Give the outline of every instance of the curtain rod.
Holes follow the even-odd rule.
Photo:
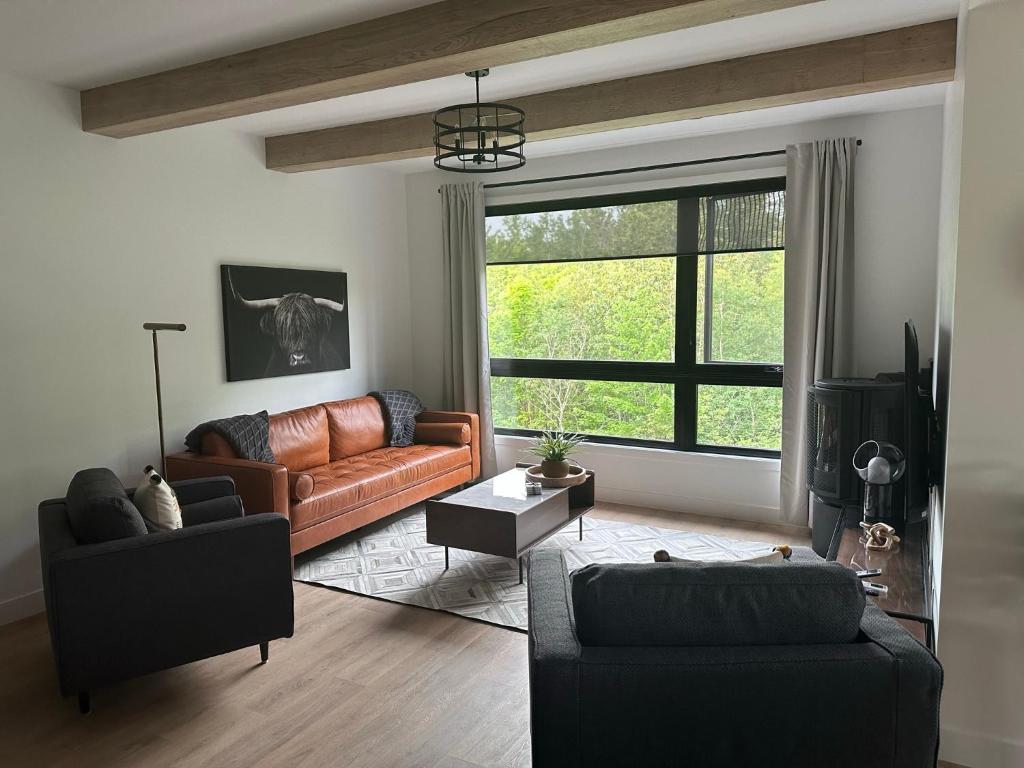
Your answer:
[[[684,161],[644,166],[640,166],[550,177],[488,184],[483,185],[485,189],[493,189],[576,180],[606,176],[629,174],[705,164],[783,155],[787,152],[784,149]],[[857,146],[863,145],[859,138],[856,142]]]

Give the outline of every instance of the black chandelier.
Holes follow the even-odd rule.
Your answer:
[[[474,103],[452,105],[438,110],[433,114],[435,155],[434,165],[443,170],[470,173],[498,172],[522,167],[526,162],[523,147],[525,143],[525,113],[514,105],[480,102],[480,78],[489,75],[488,68],[466,72],[467,76],[474,78],[476,83],[476,99]]]

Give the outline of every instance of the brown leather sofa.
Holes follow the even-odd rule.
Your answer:
[[[320,404],[270,416],[269,439],[277,464],[238,459],[226,439],[212,432],[204,436],[200,453],[180,453],[166,456],[167,476],[172,480],[225,475],[233,478],[247,514],[273,512],[288,516],[291,527],[291,550],[294,555],[480,476],[478,415],[458,412],[426,411],[417,416],[414,446],[392,447],[387,444],[384,415],[377,400],[369,396]]]

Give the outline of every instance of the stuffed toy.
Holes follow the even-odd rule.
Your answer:
[[[665,550],[659,550],[654,553],[654,562],[671,562],[695,565],[707,564],[709,562],[736,562],[752,564],[760,564],[781,562],[785,560],[789,560],[792,554],[792,548],[788,545],[776,545],[769,554],[755,556],[734,561],[718,561],[696,560],[672,556]]]

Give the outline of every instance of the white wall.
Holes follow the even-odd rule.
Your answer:
[[[143,321],[185,322],[189,331],[160,337],[168,450],[177,449],[185,432],[203,419],[266,408],[272,412],[328,399],[364,394],[370,388],[411,385],[403,178],[381,169],[358,169],[288,176],[264,169],[261,141],[211,125],[121,141],[82,133],[75,92],[0,74],[0,349],[4,361],[0,378],[0,623],[40,608],[36,505],[43,498],[62,495],[75,469],[108,465],[133,485],[158,455],[151,344]],[[351,370],[227,384],[224,365],[218,264],[224,262],[343,270],[349,275]]]
[[[961,162],[964,72],[963,59],[966,24],[966,7],[959,14],[957,33],[957,67],[954,81],[948,85],[944,106],[943,146],[937,277],[935,336],[933,354],[934,359],[933,398],[940,436],[947,432],[946,416],[948,411],[950,353],[953,329],[953,303],[955,283]],[[941,630],[940,613],[943,558],[944,509],[944,483],[939,483],[932,489],[930,503],[930,524],[932,571],[932,607],[937,638]],[[934,466],[945,466],[945,440],[938,439],[939,455],[934,458]]]
[[[855,369],[852,374],[870,376],[882,370],[903,370],[903,320],[914,318],[924,351],[932,348],[935,310],[936,257],[942,141],[942,108],[937,106],[665,142],[533,160],[523,170],[503,175],[500,181],[779,149],[790,143],[824,137],[854,135],[864,140],[858,159],[856,200]],[[779,463],[775,460],[715,456],[588,445],[580,460],[599,471],[598,495],[607,500],[756,520],[778,520]],[[436,353],[441,341],[441,244],[438,184],[452,182],[452,176],[433,172],[410,175],[407,184],[411,282],[415,286],[414,369],[418,389],[426,400],[436,402],[440,396],[440,360]],[[710,166],[689,168],[690,175],[633,185],[628,188],[694,183],[754,175],[783,175],[784,163],[777,159],[727,168],[717,177],[709,178]],[[523,440],[498,436],[499,461],[504,467],[522,459]],[[534,187],[533,199],[598,192],[595,188],[553,191],[548,187]],[[489,200],[518,201],[531,198],[519,187],[488,194]]]
[[[944,283],[952,279],[952,291],[944,290],[942,314],[952,322],[947,419],[939,657],[946,670],[942,706],[942,757],[975,768],[1024,766],[1024,442],[1024,341],[1024,155],[1019,142],[1024,133],[1024,44],[1024,3],[1019,0],[971,1],[964,28],[962,143],[957,224],[942,227],[956,238],[955,269],[944,266]]]

